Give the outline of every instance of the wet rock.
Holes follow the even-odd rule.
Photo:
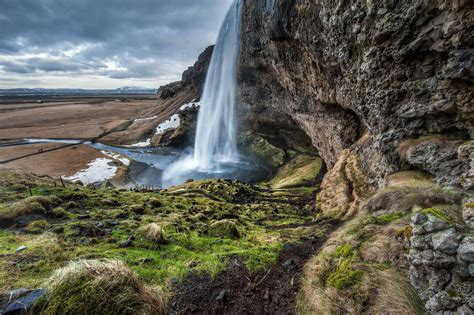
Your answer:
[[[27,249],[27,247],[25,246],[20,246],[14,251],[17,253],[21,252]]]
[[[25,314],[37,300],[43,296],[47,291],[43,289],[33,290],[20,289],[13,291],[8,291],[1,294],[2,300],[0,304],[0,314],[5,315],[16,315]]]
[[[129,240],[124,241],[121,243],[119,245],[120,248],[127,248],[132,246],[133,242],[131,239],[127,239]]]
[[[291,259],[288,259],[282,263],[283,268],[284,267],[288,267],[292,265],[293,263],[293,259],[289,258]]]

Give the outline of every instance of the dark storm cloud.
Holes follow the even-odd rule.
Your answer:
[[[113,78],[156,78],[177,76],[183,68],[193,63],[199,53],[208,45],[214,42],[218,28],[232,0],[54,0],[0,0],[0,68],[3,72],[17,74],[40,73],[93,74],[107,76]]]

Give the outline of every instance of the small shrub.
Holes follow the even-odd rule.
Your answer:
[[[14,184],[10,186],[9,185],[9,189],[13,191],[22,192],[26,191],[28,189],[25,185],[21,184]]]
[[[113,207],[121,205],[120,204],[120,203],[117,199],[113,198],[110,198],[103,200],[103,204],[107,206]]]
[[[44,206],[38,202],[36,198],[31,197],[14,203],[6,207],[0,209],[0,221],[10,221],[20,217],[32,214],[36,214],[43,215],[46,211]]]
[[[56,271],[45,284],[48,289],[47,294],[36,303],[33,307],[32,313],[39,314],[154,314],[166,314],[166,299],[160,288],[145,285],[127,265],[121,261],[115,260],[81,260],[83,261],[72,262],[67,266]]]
[[[37,202],[47,209],[50,209],[55,206],[60,204],[61,203],[61,199],[55,195],[50,195],[52,196],[36,196],[30,197],[27,199],[31,202]]]

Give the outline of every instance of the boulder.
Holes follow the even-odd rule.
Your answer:
[[[450,228],[450,229],[435,233],[431,237],[434,250],[450,255],[455,254],[459,246],[460,240],[461,240],[461,236],[454,228]]]

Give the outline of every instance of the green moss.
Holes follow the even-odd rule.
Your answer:
[[[462,216],[462,208],[457,206],[449,205],[439,205],[432,208],[426,208],[421,210],[420,213],[427,215],[431,215],[439,220],[457,224],[464,224]]]
[[[43,220],[36,220],[38,221],[33,221],[29,223],[25,229],[27,232],[32,233],[38,234],[43,232],[49,225],[47,221]]]
[[[240,233],[237,227],[236,223],[229,220],[223,220],[215,222],[210,226],[209,234],[212,236],[221,237],[238,238],[240,237]]]
[[[350,244],[346,243],[342,245],[341,245],[336,248],[335,255],[336,258],[346,258],[351,256],[353,252],[353,250]]]
[[[240,135],[238,142],[240,147],[248,154],[252,155],[259,159],[262,163],[272,169],[275,169],[279,167],[284,163],[285,157],[285,152],[282,150],[272,145],[264,138],[258,135],[248,132]]]
[[[339,261],[334,271],[330,273],[327,279],[327,286],[332,287],[338,289],[343,289],[352,286],[356,284],[361,280],[363,275],[363,271],[359,270],[353,270],[353,260],[350,258],[344,258]]]
[[[464,204],[464,207],[469,208],[474,208],[474,202],[470,202],[472,203],[468,203]]]
[[[359,270],[355,270],[353,267],[354,262],[358,259],[357,252],[348,242],[337,247],[334,253],[334,258],[332,258],[335,265],[326,277],[326,286],[331,287],[338,289],[343,289],[352,286],[360,281],[363,275],[363,271]]]
[[[322,165],[322,158],[305,155],[299,155],[280,168],[274,178],[268,183],[271,187],[276,188],[287,188],[311,184],[319,173],[321,169]]]
[[[421,211],[422,214],[430,214],[439,219],[444,221],[448,221],[449,219],[448,217],[441,209],[437,208],[426,208]]]
[[[54,217],[55,218],[68,218],[70,217],[70,213],[65,210],[61,207],[56,207],[50,212],[50,216]]]
[[[401,211],[397,211],[395,212],[387,213],[380,215],[376,217],[376,222],[379,224],[387,224],[395,221],[402,218],[406,215],[406,213]]]
[[[64,187],[38,186],[38,192],[47,190],[49,195],[57,195],[60,204],[54,205],[57,201],[44,203],[47,210],[35,199],[25,198],[25,195],[18,195],[10,202],[0,201],[0,208],[9,208],[14,204],[35,203],[48,218],[53,217],[51,231],[62,231],[59,235],[45,230],[35,234],[16,235],[12,233],[0,234],[0,243],[9,245],[5,249],[1,246],[0,253],[12,254],[6,259],[0,260],[0,282],[8,289],[21,287],[30,288],[39,287],[54,269],[64,266],[69,260],[107,258],[123,260],[146,281],[168,287],[173,279],[181,279],[191,271],[215,275],[226,267],[229,257],[239,257],[251,272],[264,268],[275,262],[283,245],[327,233],[328,226],[323,224],[303,225],[314,220],[313,213],[309,210],[312,202],[311,190],[298,189],[282,189],[275,192],[264,190],[259,187],[238,182],[214,179],[189,183],[156,193],[152,192],[143,193],[108,189],[95,190],[85,187]],[[167,242],[157,244],[138,235],[139,227],[154,223],[163,227]],[[119,244],[128,239],[133,239],[131,247],[120,249]],[[60,216],[63,212],[58,209],[70,209],[70,215],[73,220]],[[145,208],[143,214],[137,216],[132,209],[137,206]],[[26,245],[28,250],[17,254],[13,252],[20,245]],[[16,255],[27,255],[17,263],[11,263],[19,259]],[[112,204],[105,200],[116,199]],[[26,259],[32,254],[36,259]]]

